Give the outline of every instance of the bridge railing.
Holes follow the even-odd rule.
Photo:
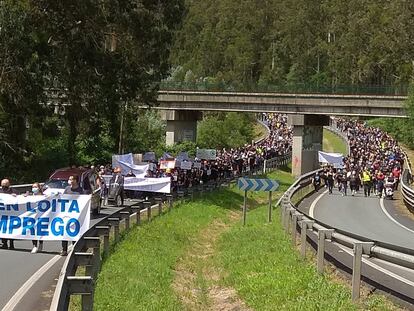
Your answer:
[[[264,161],[264,167],[263,169],[264,173],[265,173],[279,169],[281,167],[285,167],[291,162],[292,156],[292,152],[290,152],[283,155],[273,158],[269,159]]]
[[[203,82],[188,82],[162,81],[160,84],[160,90],[204,91],[221,92],[243,92],[266,93],[273,93],[318,94],[329,94],[352,95],[407,95],[408,91],[408,85],[391,86],[365,85],[367,86],[355,85],[325,85],[310,83],[281,84],[277,85],[260,83],[262,84],[239,85],[220,82],[216,83],[207,81]]]
[[[343,268],[344,266],[352,270],[352,299],[355,300],[359,298],[359,292],[361,276],[362,254],[377,258],[390,263],[410,269],[414,269],[414,249],[409,249],[372,240],[366,237],[356,235],[334,227],[319,221],[302,212],[298,209],[297,204],[307,196],[314,192],[311,188],[311,179],[318,170],[301,176],[292,185],[282,197],[280,201],[282,224],[286,231],[290,232],[292,238],[292,242],[296,247],[297,236],[300,232],[301,256],[306,257],[306,245],[308,240],[317,250],[317,269],[320,274],[324,273],[324,257],[331,257],[331,262]],[[374,274],[369,274],[365,268],[363,275],[366,280],[381,288],[381,286],[386,289],[397,292],[404,298],[410,299],[414,299],[414,285],[408,286],[405,283],[403,287],[395,280],[384,282],[384,276],[377,276]],[[352,266],[340,256],[338,251],[325,251],[328,242],[348,248],[353,256]]]

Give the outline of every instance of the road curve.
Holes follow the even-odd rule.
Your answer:
[[[376,241],[394,245],[414,250],[414,222],[409,222],[404,225],[394,218],[392,208],[393,201],[389,200],[381,200],[375,196],[366,197],[360,192],[354,196],[343,196],[335,189],[332,195],[321,191],[317,196],[313,196],[314,201],[310,207],[310,212],[314,218],[330,226]]]

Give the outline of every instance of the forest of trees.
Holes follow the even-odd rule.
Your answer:
[[[81,0],[59,1],[1,0],[0,8],[0,176],[8,176],[17,181],[42,180],[56,167],[72,164],[87,164],[110,160],[111,154],[120,150],[136,151],[148,148],[148,141],[161,139],[163,130],[156,113],[151,111],[139,111],[132,102],[155,103],[157,83],[169,74],[168,58],[172,42],[173,32],[179,25],[184,12],[184,0],[160,0],[156,1],[134,0]],[[57,107],[49,104],[52,96],[64,99],[65,106]],[[57,108],[64,113],[54,113]]]
[[[165,126],[155,110],[138,110],[135,102],[154,105],[159,81],[211,82],[240,87],[267,85],[293,86],[298,85],[328,86],[387,87],[386,93],[403,93],[412,80],[414,71],[414,2],[403,0],[342,0],[326,1],[304,0],[199,0],[82,0],[60,1],[1,0],[0,5],[0,176],[10,176],[16,181],[43,180],[52,168],[77,163],[88,164],[108,161],[114,152],[137,152],[166,150],[164,144]],[[209,114],[199,127],[198,146],[211,147],[211,141],[218,142],[217,147],[242,144],[252,139],[252,116],[232,114]],[[412,118],[399,122],[399,139],[414,142]],[[65,106],[48,105],[52,94],[57,98],[63,98]],[[407,105],[409,113],[414,117],[414,100]],[[393,125],[392,121],[383,121],[381,126]],[[195,143],[173,148],[195,147]]]
[[[187,13],[182,28],[176,37],[171,57],[175,70],[173,80],[208,80],[236,85],[263,84],[296,84],[300,83],[332,86],[345,85],[392,86],[405,88],[412,78],[414,70],[414,2],[403,0],[336,0],[332,1],[318,0],[206,0],[202,1],[187,0]]]

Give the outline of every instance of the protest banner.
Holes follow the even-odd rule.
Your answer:
[[[180,168],[184,170],[191,170],[192,166],[192,162],[190,161],[183,161],[185,162],[181,162]]]
[[[197,169],[201,169],[202,164],[200,163],[202,162],[194,162],[193,165],[193,167]]]
[[[341,167],[343,163],[343,155],[339,153],[330,153],[319,151],[318,152],[318,159],[320,163],[325,163],[335,165],[338,167]]]
[[[167,193],[171,193],[171,177],[159,178],[145,178],[129,177],[124,177],[124,190],[143,191],[148,192]]]
[[[124,175],[129,174],[127,173],[131,172],[137,177],[141,177],[141,178],[145,177],[146,174],[149,169],[149,164],[141,165],[137,165],[130,163],[128,163],[118,160],[118,166],[121,167],[122,173]]]
[[[174,169],[175,167],[176,161],[174,160],[161,160],[160,163],[160,169]]]
[[[114,168],[118,166],[119,166],[119,161],[132,164],[134,163],[133,160],[133,154],[131,153],[127,153],[129,154],[117,155],[112,155],[112,167]],[[127,173],[126,171],[125,175]]]
[[[0,238],[49,241],[56,240],[76,241],[89,229],[90,221],[90,215],[91,195],[78,195],[58,194],[50,196],[43,195],[29,196],[13,196],[6,194],[0,194]]]
[[[197,149],[196,156],[198,159],[207,160],[216,160],[217,155],[215,149]]]

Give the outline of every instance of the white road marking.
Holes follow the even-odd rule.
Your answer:
[[[414,282],[405,278],[370,261],[362,257],[362,261],[366,264],[377,270],[394,278],[409,285],[414,287]],[[414,231],[406,227],[394,219],[386,210],[384,205],[383,198],[380,198],[380,204],[381,208],[387,217],[399,226],[413,233]],[[314,211],[318,202],[328,191],[327,189],[315,199],[312,203],[309,210],[309,216],[314,218]],[[338,243],[334,243],[344,251],[353,257],[353,252],[344,247]]]
[[[32,275],[23,285],[13,296],[3,308],[2,311],[11,311],[15,309],[21,300],[28,292],[40,279],[62,256],[58,255],[56,255],[45,264]],[[67,250],[69,251],[71,247],[72,246]]]
[[[385,209],[384,202],[384,198],[381,198],[380,201],[380,205],[382,210],[387,217],[396,224],[402,228],[412,233],[414,233],[414,230],[411,229],[405,226],[400,223],[388,213],[389,212]]]
[[[314,212],[316,205],[321,198],[327,193],[328,193],[328,190],[326,190],[316,198],[312,203],[309,210],[309,216],[312,218],[314,218]]]

